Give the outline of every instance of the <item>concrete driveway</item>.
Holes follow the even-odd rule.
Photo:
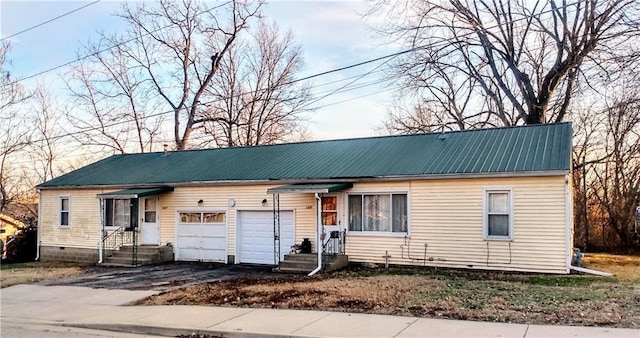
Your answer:
[[[87,274],[40,282],[39,285],[50,286],[75,286],[97,288],[129,290],[142,290],[165,291],[185,286],[207,282],[237,278],[258,278],[275,276],[270,267],[245,265],[231,265],[208,263],[173,262],[164,264],[143,266],[133,268],[121,267],[90,267]]]

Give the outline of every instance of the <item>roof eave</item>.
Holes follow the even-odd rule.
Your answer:
[[[392,175],[368,177],[311,178],[289,179],[245,180],[198,181],[180,182],[164,182],[133,184],[93,185],[53,186],[40,187],[37,189],[44,190],[67,189],[118,189],[158,187],[156,186],[161,185],[176,187],[187,186],[219,185],[258,185],[281,184],[312,183],[325,183],[330,182],[341,183],[356,183],[382,181],[430,180],[455,179],[494,178],[521,177],[538,177],[561,176],[569,174],[568,168],[561,170],[531,171],[503,172],[469,173],[434,174],[414,175]]]

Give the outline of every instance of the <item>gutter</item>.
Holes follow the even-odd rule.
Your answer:
[[[316,213],[316,240],[317,262],[317,267],[312,271],[308,275],[309,277],[314,275],[322,269],[322,247],[321,230],[322,232],[321,223],[321,206],[320,202],[321,200],[318,193],[315,193],[316,205],[317,212]]]

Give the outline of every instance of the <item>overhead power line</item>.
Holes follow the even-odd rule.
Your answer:
[[[395,57],[422,49],[428,46],[433,48],[447,43],[447,40],[442,42],[419,46],[367,60],[346,66],[318,73],[290,81],[280,85],[287,85],[338,72],[379,61]],[[98,127],[87,128],[64,134],[35,140],[32,140],[32,143],[55,140],[88,132],[132,122],[132,120],[120,120],[120,121]],[[131,39],[94,53],[79,58],[62,65],[53,68],[56,69],[89,57],[96,54],[103,52],[134,40],[135,39]],[[346,85],[336,90],[332,94],[343,91],[344,87],[352,84],[366,75],[371,74],[381,66],[381,64],[368,72],[356,76],[356,81],[351,81]],[[145,116],[148,118],[174,113],[173,109]],[[236,94],[236,96],[246,95],[255,92],[268,90],[268,87],[252,91]],[[352,100],[353,99],[348,99],[313,108],[317,109]],[[52,70],[51,69],[14,81],[16,82],[45,73]],[[389,88],[375,93],[367,94],[357,97],[358,98],[372,95],[390,90]],[[581,0],[571,4],[566,4],[564,7],[574,6],[586,0]],[[211,100],[206,102],[199,102],[200,105],[209,105],[217,100]],[[150,34],[168,27],[167,26],[148,32],[146,35]],[[522,21],[527,18],[512,19],[512,22]],[[183,109],[188,109],[193,107],[191,105],[183,107]],[[474,32],[470,32],[463,35],[469,35],[474,34]],[[330,95],[324,95],[323,99]],[[315,103],[320,100],[314,100],[313,103]],[[538,15],[546,13],[542,12]]]
[[[92,2],[84,5],[75,9],[64,13],[60,15],[36,25],[31,26],[18,32],[12,34],[8,36],[1,38],[0,41],[4,41],[5,40],[34,29],[42,26],[49,23],[64,17],[81,10],[97,3],[101,1],[102,0],[96,0]]]
[[[405,50],[361,62],[311,75],[297,79],[291,80],[283,85],[288,85],[318,77],[337,72],[360,66],[404,54],[408,53],[416,48]],[[87,128],[68,133],[53,136],[46,138],[42,138],[30,141],[34,143],[47,141],[51,141],[92,131],[95,131],[100,129],[112,127],[132,122],[133,121],[124,119],[113,123],[102,125],[98,127]],[[146,116],[145,118],[150,118],[174,113],[174,110],[168,110]],[[248,92],[237,94],[239,96],[261,91],[269,89],[267,88],[260,89]],[[207,105],[216,102],[216,100],[211,100],[209,101],[197,103],[201,105]],[[193,106],[184,106],[185,110]]]

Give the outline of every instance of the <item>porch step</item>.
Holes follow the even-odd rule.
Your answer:
[[[315,266],[317,263],[317,254],[315,253],[300,253],[298,254],[285,254],[284,261],[299,262],[312,262]]]
[[[155,264],[173,260],[173,249],[169,246],[138,246],[136,254],[137,260],[137,264],[135,266]],[[134,249],[132,245],[125,245],[112,252],[110,256],[105,257],[102,265],[109,266],[134,266],[133,261],[133,257]]]
[[[317,266],[317,254],[287,254],[284,259],[274,271],[285,273],[308,273],[314,270]],[[323,257],[323,271],[333,271],[347,266],[348,262],[348,257],[345,255],[332,255]]]
[[[148,265],[156,263],[152,259],[142,259],[138,258],[137,262],[138,263],[134,265],[131,257],[116,257],[110,256],[112,257],[106,257],[102,265],[105,266],[131,267],[143,265]]]

